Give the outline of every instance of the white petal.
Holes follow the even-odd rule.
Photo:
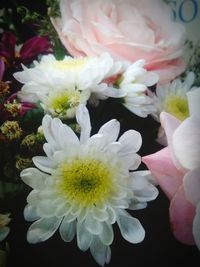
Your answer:
[[[174,153],[177,158],[183,167],[190,170],[197,168],[199,168],[200,164],[200,120],[199,120],[194,116],[193,116],[184,120],[181,124],[175,131],[173,137],[173,143]]]
[[[45,143],[43,146],[43,149],[47,156],[47,158],[48,156],[51,160],[53,156],[55,150],[53,148],[49,143]]]
[[[69,222],[70,222],[74,221],[77,217],[77,214],[72,214],[71,209],[69,213],[67,212],[68,213],[64,216],[66,216],[66,220]]]
[[[88,147],[95,147],[101,150],[107,145],[107,141],[106,137],[101,134],[96,134],[92,136],[87,140],[86,145]]]
[[[193,234],[195,242],[199,250],[200,250],[200,203],[199,203],[196,210],[196,214],[194,218],[193,225]]]
[[[183,179],[183,183],[186,196],[189,201],[193,203],[192,204],[196,206],[200,201],[200,169],[195,169],[197,170],[193,170],[186,173]]]
[[[159,77],[157,73],[153,72],[149,72],[151,71],[147,72],[146,72],[144,76],[143,81],[146,86],[151,86],[157,83],[159,79]]]
[[[26,221],[34,221],[39,219],[39,217],[36,211],[36,208],[31,206],[32,205],[26,205],[26,207],[24,209],[24,217]]]
[[[110,247],[103,244],[98,237],[99,236],[94,236],[90,247],[90,251],[92,255],[95,260],[99,265],[104,266],[106,262],[108,264],[110,262],[111,256],[111,252]]]
[[[104,135],[107,139],[107,143],[110,143],[116,141],[117,138],[119,134],[120,129],[120,125],[118,121],[114,119],[106,123],[100,128],[98,133]]]
[[[129,207],[128,201],[125,199],[120,199],[112,197],[112,198],[109,199],[109,202],[111,206],[115,208],[126,209]]]
[[[34,207],[35,206],[38,204],[41,198],[40,197],[40,191],[34,190],[32,190],[29,194],[27,198],[27,202],[32,206]]]
[[[172,159],[175,165],[178,169],[182,169],[182,166],[181,166],[179,161],[174,154],[173,145],[173,138],[175,130],[180,126],[181,122],[176,118],[168,113],[164,112],[161,112],[160,116],[160,120],[163,128],[165,132],[167,138],[167,142],[170,148],[172,155]]]
[[[70,211],[70,205],[67,203],[63,202],[62,204],[58,205],[56,209],[55,208],[55,213],[57,217],[60,217],[67,216]]]
[[[92,234],[97,235],[101,233],[102,231],[102,223],[99,221],[95,219],[90,215],[89,214],[86,218],[85,223],[85,228]]]
[[[146,177],[142,176],[137,173],[132,172],[130,175],[132,177],[131,184],[132,190],[133,188],[134,196],[137,201],[141,201],[142,202],[154,200],[158,195],[158,189],[147,180],[146,181]]]
[[[131,130],[127,131],[120,137],[118,141],[122,144],[122,149],[120,150],[120,154],[127,154],[131,153],[136,152],[140,149],[142,142],[141,134],[138,132],[134,130]]]
[[[84,225],[84,223],[77,222],[77,244],[79,248],[83,251],[86,251],[90,246],[92,241],[92,237],[91,233],[88,232]]]
[[[56,166],[56,164],[50,159],[46,157],[42,156],[36,156],[32,158],[33,161],[36,167],[45,172],[49,173],[53,172],[52,171]]]
[[[90,137],[91,127],[90,119],[88,110],[87,109],[82,103],[77,109],[76,113],[76,117],[77,121],[81,128],[80,142],[83,143],[85,143],[88,139]]]
[[[145,236],[145,232],[141,224],[138,219],[131,217],[128,213],[122,212],[118,215],[117,222],[120,229],[120,231],[124,239],[131,243],[137,243],[142,242]]]
[[[0,242],[4,240],[7,236],[8,235],[10,230],[9,227],[2,227],[4,228],[0,228]]]
[[[60,126],[58,134],[58,140],[60,144],[60,147],[64,149],[66,148],[67,150],[68,146],[77,145],[79,144],[79,140],[77,136],[69,126],[63,124],[63,125]]]
[[[139,166],[141,162],[141,157],[137,154],[133,153],[131,154],[123,155],[121,158],[120,156],[121,164],[125,170],[136,170]]]
[[[33,244],[45,241],[48,239],[55,233],[59,226],[62,219],[62,218],[51,217],[53,218],[48,218],[43,219],[43,218],[33,223],[29,228],[27,234],[27,239],[29,243],[33,243]]]
[[[158,184],[155,178],[149,170],[144,170],[140,171],[135,171],[134,174],[137,175],[145,177],[146,180],[150,183],[154,185],[158,185]]]
[[[45,137],[48,142],[49,143],[50,143],[53,148],[57,148],[58,146],[55,140],[55,137],[52,131],[51,124],[53,119],[48,115],[45,115],[43,118],[42,123],[42,127],[44,134]],[[57,120],[56,120],[57,122],[59,121]]]
[[[60,226],[59,231],[62,239],[66,242],[71,242],[73,239],[76,233],[76,225],[75,221],[69,222],[64,218]]]
[[[39,171],[38,169],[34,168],[26,168],[28,169],[24,169],[20,174],[21,179],[28,185],[33,188],[36,189],[41,189],[45,187],[45,182],[47,178],[48,180],[48,175],[44,173]]]
[[[113,153],[113,156],[118,153],[119,153],[119,150],[121,154],[121,150],[122,146],[119,142],[113,142],[111,143],[106,146],[106,151],[109,151],[112,155]]]
[[[129,209],[132,210],[138,210],[143,209],[147,207],[147,202],[143,202],[131,201],[131,203],[129,205]]]
[[[102,221],[106,221],[108,218],[108,213],[105,211],[99,210],[101,209],[94,208],[92,212],[92,216],[93,216],[95,220]]]
[[[103,244],[109,246],[107,245],[111,245],[113,241],[114,236],[113,231],[112,225],[109,224],[105,222],[102,224],[103,228],[102,232],[99,236],[100,239]]]
[[[172,141],[172,139],[174,132],[180,124],[181,122],[173,116],[168,113],[164,112],[161,112],[160,117],[161,123],[162,125],[164,130],[167,137],[168,146],[169,145],[171,145]]]
[[[190,115],[193,115],[198,117],[200,121],[199,102],[200,104],[200,87],[194,90],[190,90],[187,94],[189,107]]]
[[[114,209],[115,208],[113,208],[110,206],[107,207],[108,217],[109,215],[107,222],[111,224],[114,224],[115,223],[117,218],[116,213]]]
[[[125,96],[127,94],[121,89],[116,89],[112,87],[107,87],[103,93],[104,95],[109,97],[116,98],[121,98]]]
[[[36,211],[38,215],[39,216],[43,218],[50,218],[54,216],[55,215],[55,211],[56,207],[57,206],[53,205],[52,200],[47,199],[44,199],[40,200],[37,206]]]

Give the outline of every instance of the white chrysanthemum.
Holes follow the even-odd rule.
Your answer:
[[[188,117],[189,115],[188,99],[187,94],[188,91],[196,89],[196,88],[191,86],[193,85],[195,76],[193,72],[189,72],[186,77],[184,81],[180,81],[182,80],[180,78],[176,79],[170,83],[162,86],[158,86],[156,90],[156,95],[154,99],[155,103],[157,107],[157,113],[153,114],[154,117],[158,120],[159,120],[159,116],[162,111],[168,112],[177,118],[182,121]]]
[[[123,237],[128,241],[132,243],[137,243],[143,240],[145,232],[141,224],[137,219],[130,216],[125,209],[138,209],[145,208],[148,201],[155,199],[158,193],[156,187],[152,184],[151,177],[148,171],[136,172],[130,172],[138,167],[141,161],[140,156],[136,154],[141,145],[141,137],[139,133],[133,130],[126,131],[117,141],[120,129],[118,120],[112,120],[102,126],[97,134],[90,137],[91,128],[89,115],[87,109],[81,104],[77,110],[77,121],[81,128],[80,141],[71,128],[64,124],[57,118],[52,119],[49,115],[45,115],[42,124],[44,135],[47,141],[44,145],[44,150],[47,156],[38,156],[33,158],[34,163],[38,169],[34,168],[29,168],[22,171],[21,177],[24,182],[33,188],[27,199],[28,204],[25,209],[24,214],[26,219],[30,221],[35,221],[30,227],[28,231],[27,238],[29,242],[34,243],[45,241],[53,235],[58,228],[62,239],[67,242],[71,241],[76,233],[78,247],[84,251],[90,248],[91,253],[96,261],[101,265],[110,262],[111,252],[109,245],[113,242],[114,235],[112,226],[116,221]]]
[[[147,115],[152,113],[156,111],[155,107],[153,104],[153,99],[148,95],[148,91],[147,87],[152,86],[158,82],[158,75],[143,68],[146,61],[142,60],[137,60],[134,64],[130,65],[126,71],[124,73],[119,84],[119,88],[121,88],[125,93],[124,101],[123,105],[132,112],[141,117],[146,117]]]
[[[10,221],[9,214],[0,214],[0,242],[4,240],[7,236],[8,235],[10,230],[8,226],[7,226]]]
[[[75,116],[75,112],[78,105],[86,103],[92,93],[102,97],[122,97],[122,91],[109,87],[103,80],[122,71],[124,67],[123,63],[116,62],[116,64],[107,52],[98,57],[86,57],[74,58],[67,56],[62,60],[58,60],[52,55],[46,55],[42,57],[40,62],[34,61],[34,68],[27,68],[23,65],[23,71],[15,73],[14,76],[17,80],[24,84],[21,90],[18,94],[18,96],[22,101],[35,102],[40,102],[45,112],[62,118],[71,118]]]

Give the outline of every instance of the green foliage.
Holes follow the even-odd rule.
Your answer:
[[[60,0],[46,0],[46,4],[48,8],[49,6],[48,11],[48,15],[51,17],[55,17],[60,16],[59,1]]]
[[[24,23],[31,22],[37,29],[39,35],[44,36],[48,36],[53,46],[54,52],[55,57],[58,59],[62,59],[67,52],[65,48],[63,46],[53,26],[50,21],[50,17],[52,17],[59,16],[58,1],[56,0],[47,0],[48,6],[48,14],[44,15],[42,15],[36,12],[28,10],[25,6],[18,6],[17,11],[20,15],[22,19],[22,23]]]
[[[189,53],[190,55],[188,64],[187,71],[191,71],[195,73],[195,81],[194,86],[200,86],[200,45],[199,43],[195,43],[195,45],[192,41],[188,41],[187,44],[188,48],[190,52]]]

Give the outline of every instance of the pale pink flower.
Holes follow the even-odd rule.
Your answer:
[[[186,244],[196,244],[200,250],[200,117],[198,109],[198,104],[200,100],[200,95],[199,90],[195,90],[188,93],[190,113],[190,117],[181,122],[171,115],[164,112],[161,113],[161,123],[167,136],[168,146],[154,154],[143,157],[143,161],[155,176],[161,188],[166,194],[170,201],[169,213],[173,231],[176,238],[180,241]]]
[[[182,73],[185,69],[185,65],[181,57],[186,36],[184,27],[172,20],[171,10],[167,4],[159,0],[125,0],[74,0],[61,0],[60,5],[61,17],[57,18],[52,18],[52,22],[63,44],[72,56],[83,56],[87,55],[91,56],[98,55],[105,51],[111,54],[115,59],[120,60],[124,59],[133,62],[143,58],[146,62],[146,69],[156,71],[160,77],[160,82],[164,83],[173,79]]]

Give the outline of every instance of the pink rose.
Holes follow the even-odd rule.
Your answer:
[[[61,17],[51,20],[63,44],[72,56],[98,55],[105,51],[110,53],[116,60],[126,60],[134,62],[140,59],[145,59],[146,63],[145,67],[149,70],[154,70],[159,74],[161,83],[168,82],[173,79],[184,71],[185,65],[181,57],[186,36],[184,26],[172,21],[171,14],[171,10],[167,4],[159,0],[125,0],[71,0],[60,0]]]

